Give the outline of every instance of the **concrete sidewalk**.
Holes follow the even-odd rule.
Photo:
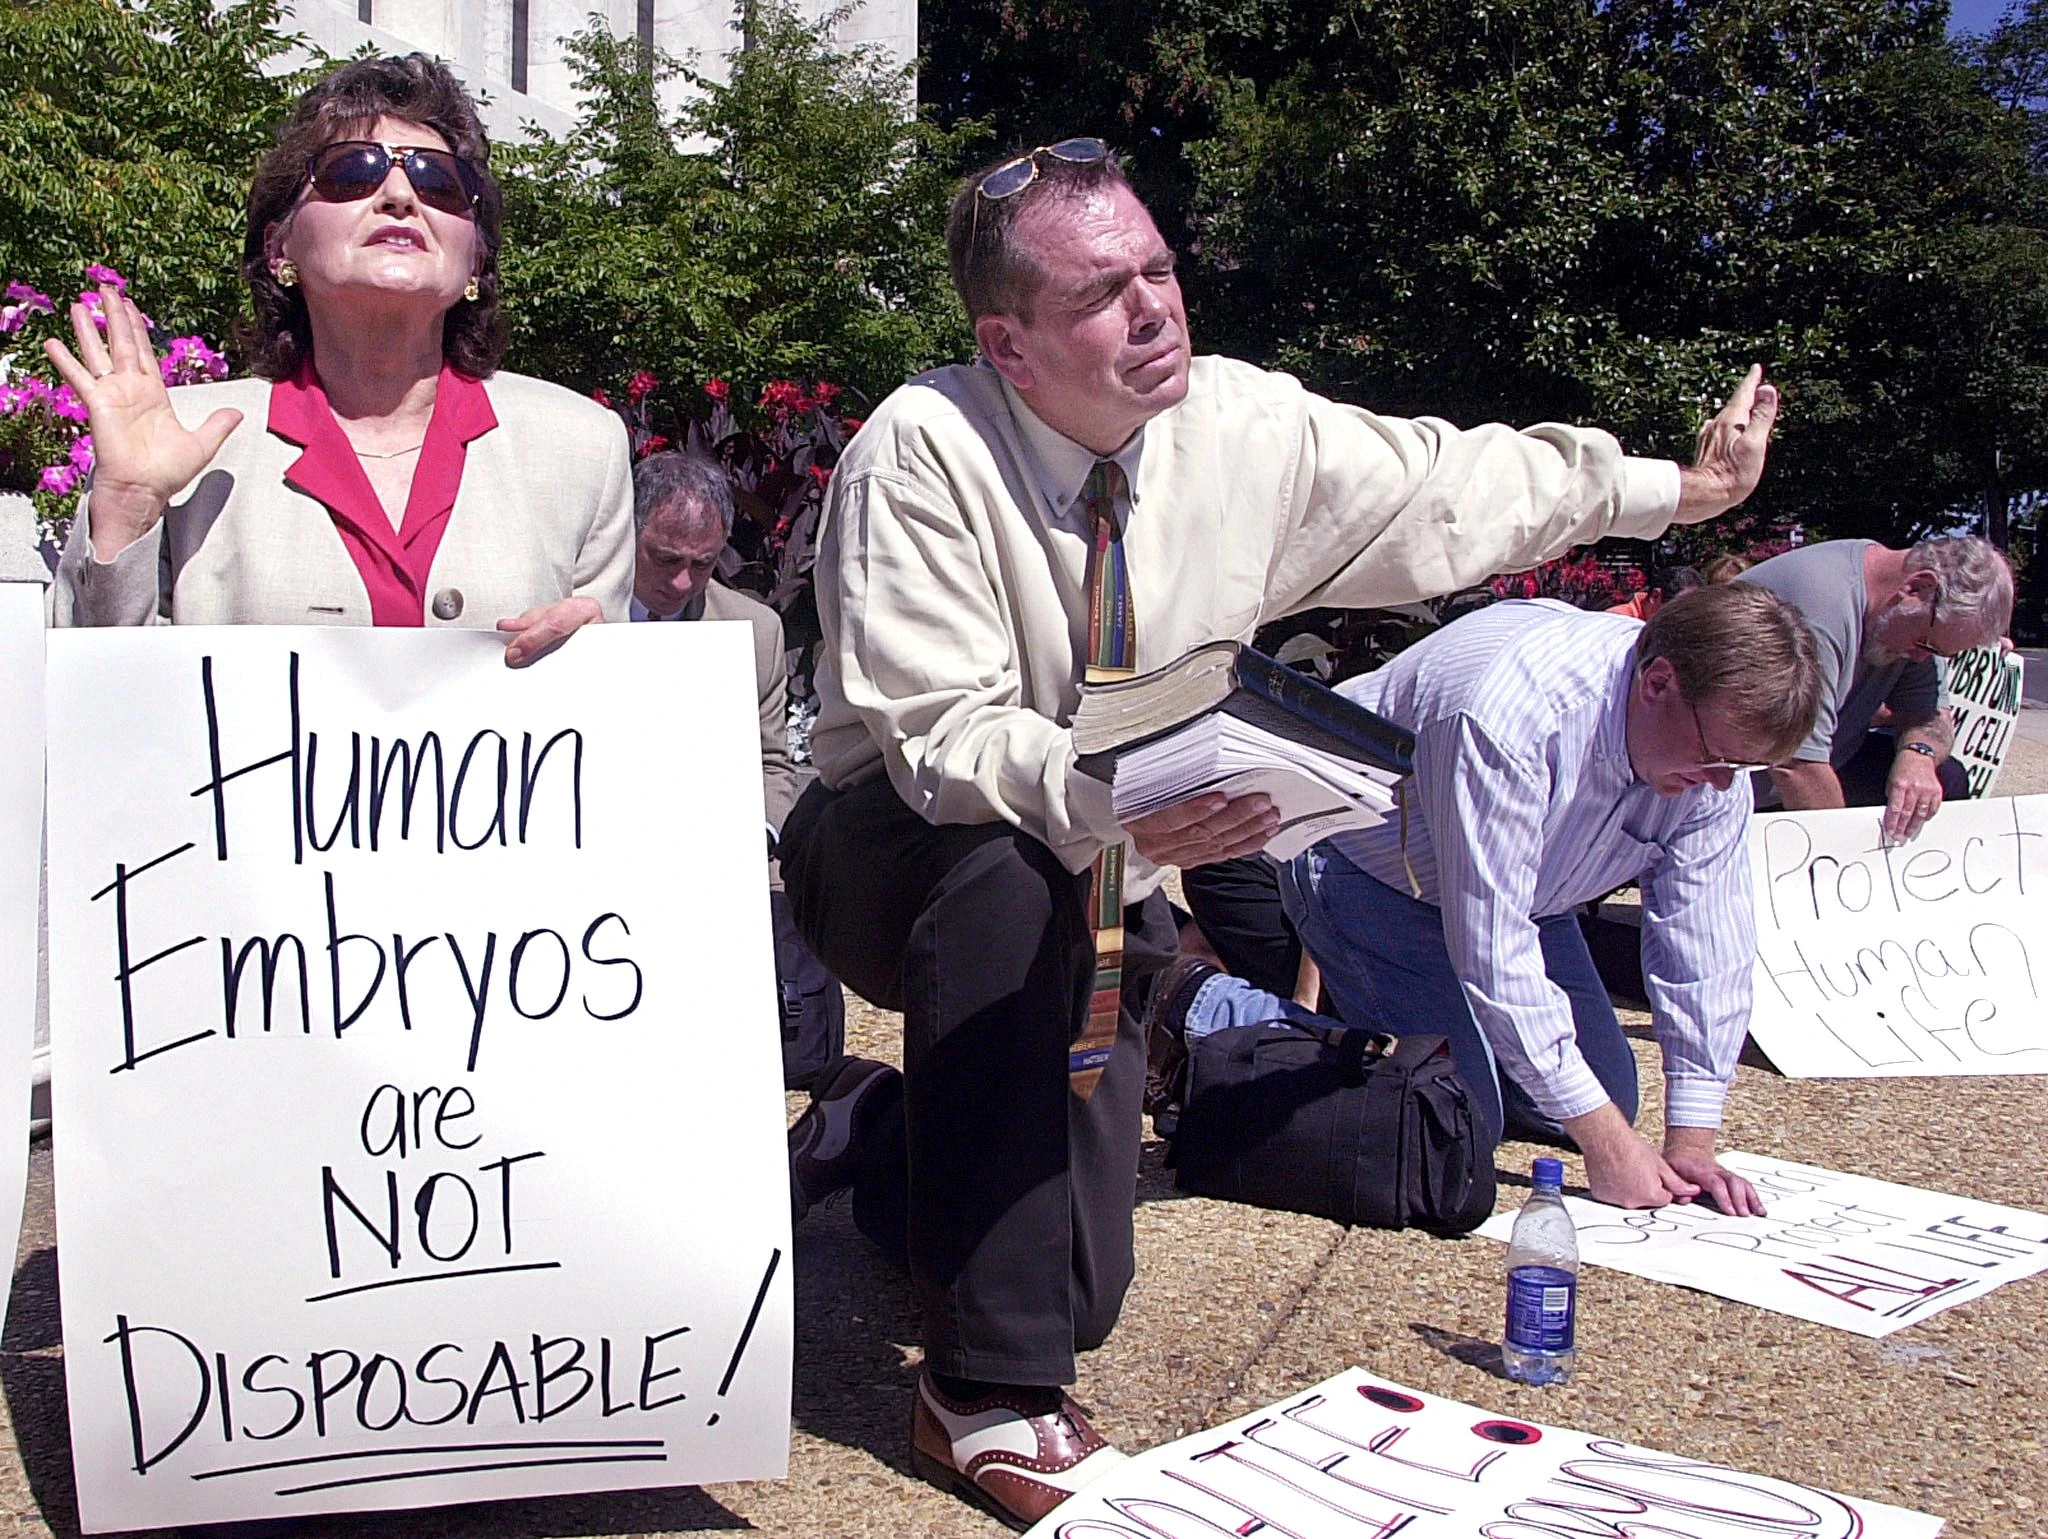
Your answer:
[[[2048,1374],[2048,1276],[2012,1285],[1880,1342],[1598,1268],[1583,1274],[1578,1374],[1565,1389],[1533,1390],[1507,1383],[1498,1371],[1503,1249],[1491,1242],[1365,1230],[1179,1196],[1149,1144],[1137,1191],[1138,1282],[1111,1343],[1085,1361],[1078,1393],[1111,1439],[1134,1450],[1254,1408],[1355,1363],[1402,1383],[1492,1408],[1940,1514],[1954,1537],[2048,1535],[2048,1474],[2036,1401]],[[771,1535],[995,1536],[1007,1530],[912,1477],[906,1456],[917,1325],[906,1282],[856,1235],[843,1202],[811,1215],[796,1237],[797,1344],[791,1477],[785,1482],[440,1509],[307,1523],[304,1539],[655,1535],[742,1528]],[[2030,1208],[2048,1209],[2048,1082],[2040,1078],[1797,1082],[1745,1065],[1732,1098],[1726,1145]],[[0,1360],[11,1438],[0,1449],[0,1536],[76,1533],[64,1407],[47,1144],[35,1151],[25,1230]],[[2048,740],[2024,732],[1997,788],[2003,794],[2048,791]],[[861,1008],[850,1025],[856,1050],[894,1059],[894,1021]],[[1517,1205],[1534,1147],[1510,1143],[1500,1151],[1503,1208]],[[1646,1108],[1659,1102],[1655,1049],[1639,1040]]]

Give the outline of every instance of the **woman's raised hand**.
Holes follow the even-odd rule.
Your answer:
[[[185,428],[175,415],[142,314],[132,301],[105,283],[98,290],[105,319],[104,336],[83,303],[73,303],[70,313],[77,345],[76,355],[54,337],[45,342],[47,357],[88,409],[94,454],[90,515],[92,543],[98,559],[108,561],[155,526],[173,495],[199,475],[242,420],[242,412],[228,407],[215,411],[195,430]]]

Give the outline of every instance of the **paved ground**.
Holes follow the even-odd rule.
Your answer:
[[[2032,1539],[2048,1534],[2048,1472],[2036,1394],[2048,1377],[2048,1277],[2033,1278],[1878,1342],[1596,1268],[1584,1276],[1578,1376],[1568,1388],[1538,1391],[1507,1384],[1497,1369],[1502,1250],[1490,1242],[1362,1230],[1178,1196],[1151,1146],[1138,1188],[1139,1278],[1116,1336],[1085,1363],[1079,1393],[1111,1438],[1130,1448],[1158,1442],[1285,1395],[1352,1363],[1438,1394],[1946,1515],[1953,1535]],[[798,1337],[791,1478],[785,1482],[456,1508],[308,1524],[304,1539],[655,1535],[738,1528],[795,1539],[824,1535],[991,1536],[1005,1531],[908,1474],[905,1441],[918,1326],[904,1282],[858,1238],[842,1205],[812,1216],[796,1238]],[[1732,1102],[1729,1145],[2028,1207],[2048,1209],[2043,1079],[1787,1082],[1764,1066],[1744,1066]],[[9,1438],[0,1444],[0,1539],[77,1532],[65,1426],[47,1144],[35,1152],[25,1230],[0,1357]],[[2048,712],[2029,712],[1998,791],[2048,792]],[[863,1011],[852,1028],[862,1050],[894,1057],[892,1022]],[[1518,1181],[1535,1149],[1508,1144],[1500,1169]],[[1658,1105],[1654,1051],[1640,1042],[1646,1105]]]

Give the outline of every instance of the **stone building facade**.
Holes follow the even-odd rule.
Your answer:
[[[345,56],[368,44],[383,53],[427,52],[449,60],[470,88],[489,97],[484,115],[494,138],[515,137],[522,121],[533,120],[549,133],[564,134],[573,126],[577,92],[563,39],[585,28],[594,13],[601,14],[616,36],[640,36],[672,55],[695,56],[705,73],[718,73],[720,58],[740,43],[737,0],[296,0],[291,25],[333,56]],[[908,68],[916,56],[917,0],[864,0],[834,30],[840,43],[878,45],[895,64]],[[828,0],[794,0],[800,13],[819,19],[837,8]],[[679,94],[686,87],[672,80],[666,89]]]

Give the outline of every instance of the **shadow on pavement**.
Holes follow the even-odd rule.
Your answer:
[[[1409,1328],[1427,1345],[1446,1356],[1504,1381],[1508,1379],[1499,1344],[1420,1322],[1411,1322]]]

